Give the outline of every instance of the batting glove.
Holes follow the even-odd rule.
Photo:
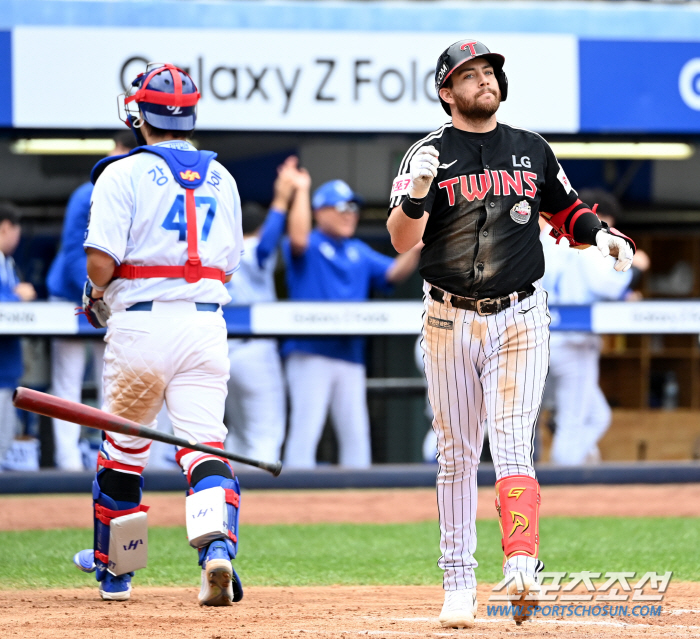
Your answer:
[[[418,200],[425,198],[428,194],[433,180],[436,176],[439,165],[439,152],[432,146],[426,146],[420,148],[410,163],[411,184],[408,190],[408,194],[411,199]]]
[[[601,253],[605,257],[611,255],[616,258],[614,269],[620,272],[626,272],[631,266],[635,248],[632,240],[623,235],[613,228],[604,227],[602,230],[598,231],[595,237],[596,244]]]
[[[89,322],[94,328],[102,328],[107,326],[107,322],[111,315],[111,310],[107,303],[101,298],[93,298],[93,286],[89,279],[84,285],[82,314],[86,315]]]

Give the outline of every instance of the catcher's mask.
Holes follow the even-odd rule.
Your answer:
[[[501,101],[506,101],[508,90],[508,81],[503,68],[505,58],[502,54],[493,53],[482,43],[472,39],[465,39],[450,45],[438,58],[435,75],[435,90],[442,106],[447,114],[451,115],[450,106],[439,95],[440,90],[451,75],[457,68],[466,62],[475,58],[482,57],[487,59],[493,67],[496,79],[498,83],[501,95]]]
[[[139,74],[132,82],[129,91],[118,96],[119,116],[133,131],[140,145],[145,144],[145,140],[139,130],[145,121],[159,129],[179,131],[189,131],[194,129],[196,120],[196,108],[200,95],[193,80],[186,72],[171,64],[150,63],[145,72]]]

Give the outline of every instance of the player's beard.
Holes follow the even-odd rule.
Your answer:
[[[470,121],[480,121],[487,120],[493,116],[499,108],[501,100],[499,90],[485,89],[471,99],[467,100],[456,94],[453,95],[457,109],[463,118]],[[496,99],[486,103],[479,101],[479,97],[487,92],[493,94]]]

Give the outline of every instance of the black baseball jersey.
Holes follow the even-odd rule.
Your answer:
[[[561,211],[571,224],[583,214],[597,218],[578,198],[548,143],[539,134],[500,123],[493,131],[482,134],[463,131],[448,123],[414,144],[404,156],[392,189],[390,211],[402,201],[410,183],[410,160],[421,147],[432,145],[438,150],[440,164],[423,208],[430,213],[423,237],[424,247],[421,254],[419,269],[424,280],[459,296],[482,298],[501,296],[520,290],[543,276],[545,264],[539,236],[538,216],[541,212],[547,218]],[[591,220],[587,220],[585,237],[575,236],[578,242],[589,242]],[[564,224],[565,235],[573,235]]]

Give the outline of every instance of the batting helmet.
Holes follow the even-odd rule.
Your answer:
[[[123,102],[126,113],[126,123],[134,130],[141,127],[144,120],[154,127],[167,130],[188,131],[194,129],[196,118],[196,106],[200,96],[196,86],[189,74],[171,64],[158,64],[157,66],[149,65],[146,71],[140,74],[133,80],[129,93],[123,95]],[[129,106],[132,102],[138,106],[138,111],[130,111]]]
[[[450,116],[451,112],[449,105],[440,97],[439,92],[453,72],[464,63],[475,58],[484,57],[490,62],[494,70],[501,94],[501,101],[506,101],[508,90],[508,81],[503,68],[505,58],[502,54],[492,53],[483,43],[470,39],[464,39],[451,45],[438,57],[435,76],[435,89],[441,104],[446,113]]]

